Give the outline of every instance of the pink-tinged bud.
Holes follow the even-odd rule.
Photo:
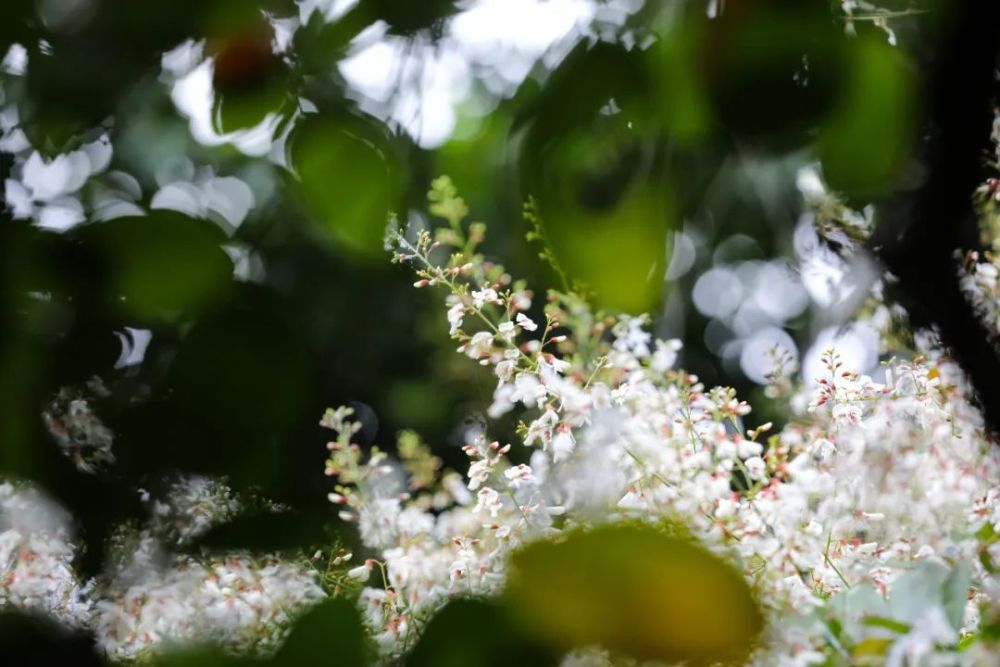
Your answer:
[[[427,286],[430,282],[426,279],[422,279],[415,282],[414,282],[413,286],[416,288],[421,288]]]
[[[356,514],[352,512],[346,511],[342,511],[338,513],[338,517],[343,521],[348,522],[355,522],[358,518]]]
[[[340,449],[340,444],[334,441],[332,441],[327,443],[327,449],[331,451],[336,451]]]
[[[337,468],[331,466],[327,466],[329,467],[326,467],[324,472],[326,476],[336,476],[339,472]]]
[[[346,497],[341,494],[332,492],[327,495],[329,501],[336,504],[345,504],[347,500],[346,501]]]

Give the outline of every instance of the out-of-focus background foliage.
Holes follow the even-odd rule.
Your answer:
[[[877,4],[816,0],[469,0],[170,0],[5,0],[0,7],[0,181],[5,182],[0,241],[0,461],[3,474],[35,480],[75,512],[87,544],[86,564],[96,572],[110,526],[142,512],[133,491],[178,470],[225,475],[234,488],[291,505],[305,518],[228,536],[252,548],[258,539],[305,545],[324,540],[323,525],[337,522],[322,469],[325,442],[317,424],[325,407],[353,401],[365,424],[363,442],[389,444],[401,428],[416,429],[446,461],[458,461],[463,425],[486,406],[494,380],[452,351],[439,294],[412,291],[412,276],[388,263],[382,240],[389,217],[423,225],[427,185],[437,174],[450,174],[477,219],[488,223],[487,251],[536,290],[580,285],[600,307],[651,313],[657,337],[683,339],[682,365],[711,384],[730,384],[756,403],[755,422],[777,417],[761,395],[767,352],[776,342],[793,351],[831,334],[836,278],[794,262],[814,240],[799,222],[803,167],[818,160],[828,184],[853,204],[876,203],[913,178],[923,118],[921,75],[949,18],[948,3],[886,0]],[[84,398],[113,435],[115,463],[97,475],[81,474],[61,451],[87,449],[94,433],[67,432],[59,416],[75,398]],[[850,333],[859,355],[874,354],[864,331]],[[548,246],[561,272],[537,257]],[[545,242],[526,241],[537,220]]]

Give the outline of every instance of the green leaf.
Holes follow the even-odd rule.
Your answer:
[[[554,73],[538,101],[521,153],[522,178],[535,200],[541,224],[555,258],[571,279],[594,297],[595,304],[635,313],[656,309],[663,286],[668,244],[668,231],[678,225],[675,203],[663,166],[657,157],[657,137],[663,127],[648,92],[653,86],[646,57],[607,43],[591,47],[579,46]]]
[[[668,536],[650,527],[606,527],[572,533],[560,542],[532,544],[514,556],[509,584],[505,596],[513,614],[525,628],[563,650],[595,644],[639,658],[700,665],[716,663],[738,663],[747,657],[763,627],[763,616],[743,575],[716,556],[689,541]]]
[[[842,31],[830,17],[830,10],[821,3],[790,0],[760,0],[728,3],[719,16],[706,22],[702,39],[699,67],[716,114],[732,135],[744,146],[773,151],[794,149],[810,140],[817,125],[825,119],[836,96],[842,72]]]
[[[258,125],[269,113],[276,112],[283,106],[294,107],[294,89],[289,70],[281,58],[273,50],[274,31],[270,25],[259,18],[231,26],[227,35],[210,41],[208,47],[213,59],[213,121],[216,131],[223,133]],[[291,115],[292,108],[285,108],[286,115]]]
[[[825,178],[832,188],[851,198],[870,199],[891,189],[910,156],[915,135],[914,74],[899,50],[874,36],[858,39],[851,50],[845,73],[844,91],[831,119],[824,128],[818,147]]]
[[[199,647],[190,649],[166,653],[150,663],[156,667],[263,667],[263,663],[249,658],[230,655],[221,649],[213,647]]]
[[[863,640],[853,647],[851,651],[852,656],[857,657],[884,656],[894,641],[889,638],[879,638],[871,637]]]
[[[360,614],[353,602],[343,599],[328,599],[312,608],[298,619],[277,653],[270,659],[234,656],[217,647],[203,646],[167,654],[152,662],[157,667],[365,667],[373,662],[374,654],[373,647],[366,642],[367,635],[361,621]]]
[[[512,620],[506,609],[493,601],[460,599],[449,603],[436,614],[424,630],[420,640],[407,658],[406,667],[505,667],[512,664],[521,667],[539,667],[557,664],[556,656],[531,636],[524,633]]]
[[[374,656],[373,647],[367,642],[367,634],[356,605],[351,601],[343,599],[329,599],[311,609],[297,621],[291,633],[275,657],[268,663],[274,667],[362,667],[371,663]]]
[[[111,290],[121,297],[121,307],[127,314],[145,319],[168,317],[180,311],[198,309],[222,294],[231,283],[232,262],[220,246],[227,238],[216,225],[207,221],[193,219],[171,211],[154,211],[147,217],[122,218],[82,226],[73,231],[73,235],[97,253],[108,268]]]
[[[876,627],[886,629],[898,634],[905,634],[910,632],[911,626],[905,623],[900,622],[890,618],[875,616],[867,616],[862,621],[862,625],[870,627]]]
[[[301,122],[290,139],[290,161],[298,176],[297,188],[312,219],[327,236],[346,249],[365,255],[382,258],[384,233],[391,213],[400,203],[400,177],[389,139],[380,123],[372,119],[344,112],[313,116]]]

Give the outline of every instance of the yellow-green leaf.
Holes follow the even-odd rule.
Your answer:
[[[595,644],[639,658],[694,664],[738,663],[747,657],[763,627],[763,616],[742,574],[715,555],[689,541],[665,535],[651,527],[611,526],[573,533],[556,543],[534,543],[514,556],[506,597],[514,616],[551,643],[564,650]]]
[[[852,655],[856,657],[869,656],[884,656],[893,642],[892,638],[882,638],[870,637],[859,642],[852,650]]]

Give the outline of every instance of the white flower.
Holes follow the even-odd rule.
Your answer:
[[[476,461],[471,464],[469,468],[468,475],[469,480],[468,485],[469,490],[476,490],[488,479],[492,472],[492,465],[489,460],[484,458]]]
[[[499,493],[495,490],[489,487],[482,487],[477,494],[477,502],[474,511],[478,513],[487,512],[491,517],[496,518],[503,507]]]
[[[459,302],[450,307],[447,313],[447,319],[450,325],[449,334],[453,336],[457,334],[462,325],[463,319],[465,312],[465,306],[463,303]]]
[[[516,490],[519,486],[534,484],[535,480],[533,472],[530,466],[524,464],[520,464],[504,470],[504,476]]]
[[[565,460],[573,451],[575,447],[575,441],[569,428],[565,427],[559,427],[551,441],[551,447],[554,461],[559,462]]]
[[[474,291],[471,294],[474,305],[477,309],[481,309],[486,303],[495,303],[498,299],[498,293],[492,288],[487,287],[480,290]]]
[[[377,498],[366,503],[360,508],[358,525],[362,540],[367,545],[373,548],[383,548],[392,544],[397,536],[397,520],[401,510],[399,498]]]
[[[502,384],[510,380],[516,367],[515,361],[510,359],[504,359],[496,364],[495,373]]]
[[[514,323],[510,321],[503,321],[498,326],[498,330],[499,334],[504,340],[508,342],[512,341],[516,333]]]
[[[655,340],[656,351],[652,355],[651,367],[657,372],[662,373],[672,368],[676,362],[677,358],[677,352],[683,347],[679,340],[674,339],[669,341]]]
[[[472,359],[479,359],[489,354],[492,348],[493,336],[490,332],[482,331],[473,335],[469,342],[464,345],[459,349]]]
[[[515,402],[521,402],[527,407],[541,407],[547,392],[546,388],[534,375],[527,373],[521,373],[516,376],[514,383],[514,393],[511,399]]]
[[[616,336],[614,343],[614,349],[630,353],[637,359],[642,359],[650,355],[649,345],[652,335],[644,329],[645,319],[641,317],[623,317],[613,330]]]
[[[754,456],[745,460],[744,464],[752,479],[758,480],[765,477],[766,465],[762,458],[758,456]]]
[[[369,579],[372,567],[371,566],[371,561],[366,560],[366,562],[356,567],[352,568],[347,571],[347,575],[353,578],[363,582]]]
[[[538,328],[537,324],[523,313],[518,313],[515,319],[516,323],[520,326],[527,331],[534,331]]]
[[[524,441],[525,446],[530,446],[539,441],[546,446],[552,438],[554,426],[558,421],[558,415],[553,409],[547,409],[541,416],[530,423]]]

